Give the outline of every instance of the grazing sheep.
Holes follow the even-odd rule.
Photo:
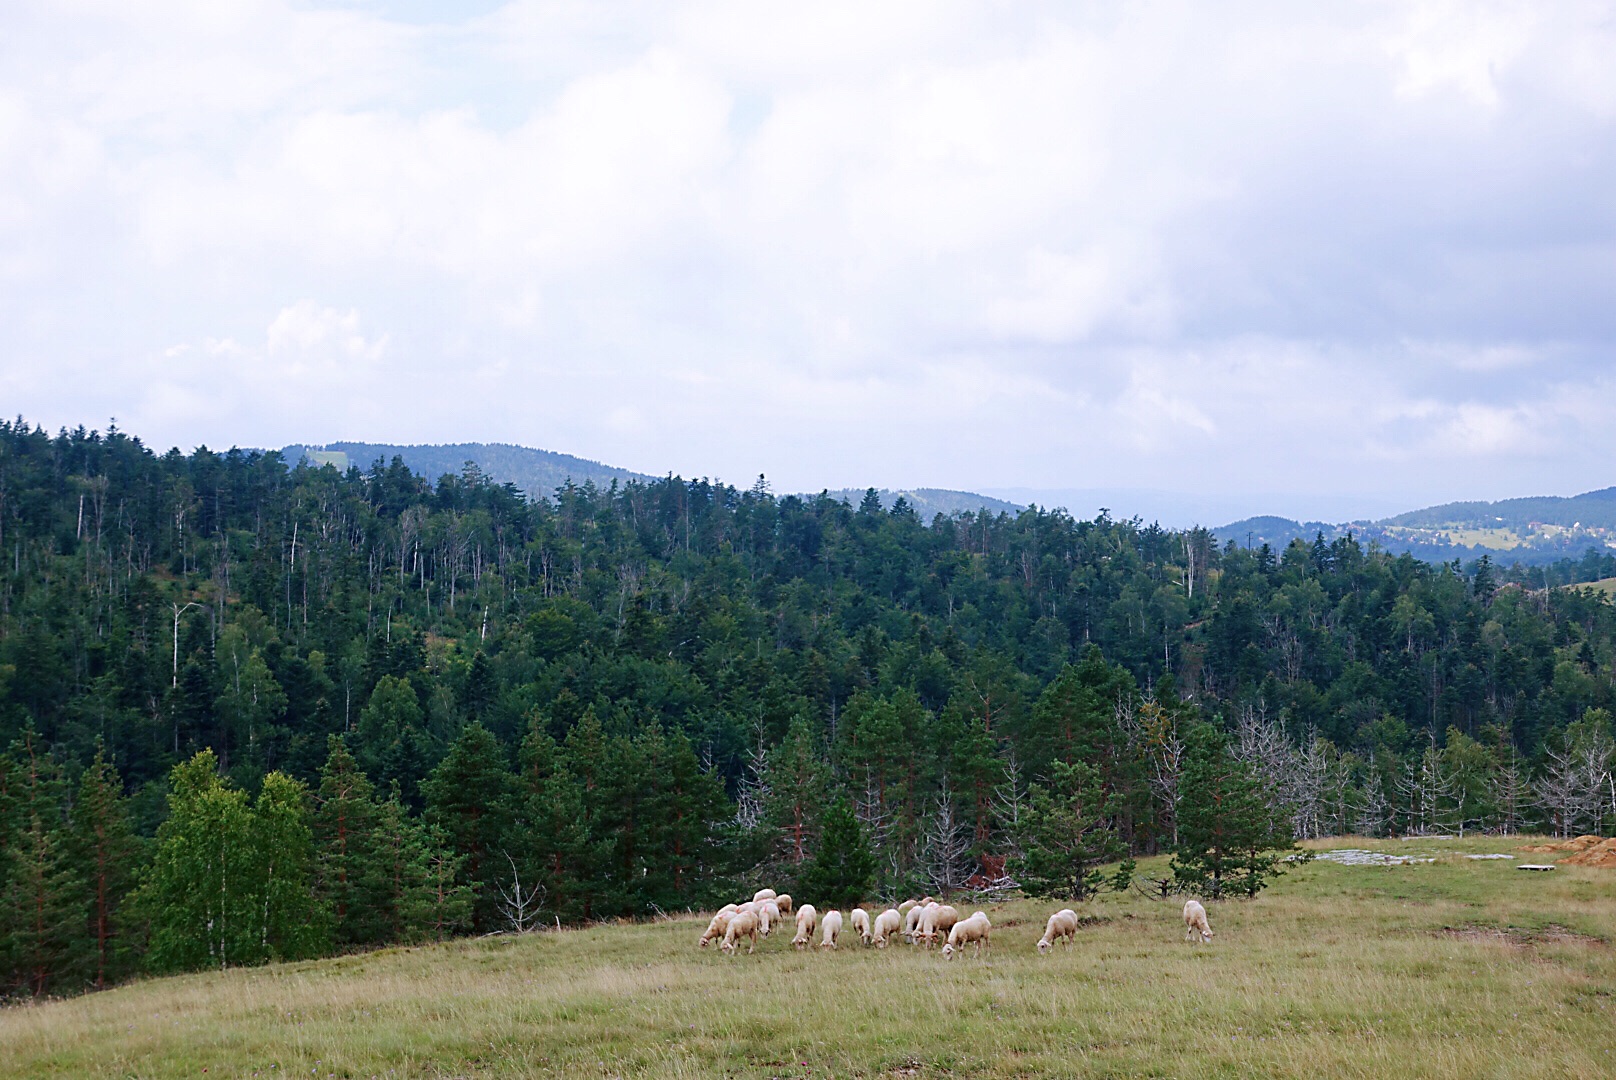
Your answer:
[[[850,913],[850,923],[853,929],[859,936],[863,944],[867,946],[871,944],[871,928],[869,915],[862,907],[852,909]]]
[[[812,904],[802,904],[796,914],[796,935],[792,940],[791,944],[800,950],[811,944],[813,934],[817,925],[818,915]]]
[[[766,938],[769,934],[774,924],[782,920],[781,912],[775,900],[767,899],[757,905],[757,911],[760,921],[760,933]]]
[[[912,943],[920,923],[928,908],[937,906],[934,901],[928,904],[920,904],[910,909],[904,918],[903,933],[906,940]]]
[[[766,899],[773,899],[778,895],[774,890],[766,888],[758,890],[754,895],[753,902],[760,902]]]
[[[781,914],[788,915],[792,913],[793,907],[793,902],[790,894],[781,893],[774,898]]]
[[[1213,935],[1208,923],[1206,911],[1203,905],[1192,898],[1186,902],[1183,911],[1183,917],[1186,927],[1185,940],[1193,941],[1198,934],[1202,943],[1209,943]]]
[[[1074,911],[1069,909],[1062,909],[1049,917],[1043,937],[1037,942],[1037,948],[1040,953],[1048,953],[1057,939],[1064,939],[1068,946],[1073,942],[1079,925],[1078,917]]]
[[[881,913],[875,920],[872,931],[872,942],[878,948],[886,948],[888,937],[901,932],[903,923],[903,916],[895,909],[889,908]]]
[[[738,913],[731,918],[724,933],[722,948],[725,953],[733,955],[741,937],[749,938],[748,951],[749,955],[754,951],[757,941],[759,922],[757,913],[744,911]]]
[[[974,943],[975,951],[979,954],[983,946],[989,944],[990,921],[984,912],[978,910],[969,918],[955,923],[950,930],[947,941],[943,948],[944,959],[952,959],[967,943]]]
[[[949,905],[934,905],[925,909],[915,936],[917,942],[929,948],[935,944],[938,935],[950,931],[959,920],[958,911]]]
[[[843,918],[840,912],[833,909],[825,914],[822,920],[822,939],[820,943],[821,948],[837,949],[843,922]]]
[[[909,899],[902,902],[897,908],[900,914],[905,915],[916,906],[920,906],[920,901],[913,899]]]
[[[719,914],[732,914],[740,910],[739,905],[732,903],[730,903],[719,909]]]
[[[700,937],[699,947],[706,948],[712,940],[722,938],[735,912],[720,911],[713,916],[707,928]]]

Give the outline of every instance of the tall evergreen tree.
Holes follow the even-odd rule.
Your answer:
[[[605,856],[589,831],[581,782],[568,768],[564,754],[536,720],[521,746],[518,794],[520,826],[514,830],[509,851],[522,865],[526,875],[543,886],[548,907],[557,917],[572,921],[589,917],[598,901],[595,884]]]
[[[8,817],[0,826],[6,833],[0,879],[0,942],[9,984],[36,997],[43,996],[68,974],[73,964],[73,953],[85,945],[77,902],[81,887],[71,855],[64,812],[64,786],[58,765],[43,747],[37,733],[28,728],[13,747],[9,767]]]
[[[1012,872],[1028,895],[1075,900],[1087,899],[1104,881],[1098,866],[1125,858],[1127,851],[1112,822],[1114,796],[1105,795],[1097,768],[1082,762],[1068,763],[1057,761],[1051,763],[1048,783],[1031,785],[1024,829],[1019,842],[1024,854]]]
[[[465,858],[457,882],[471,888],[475,896],[474,923],[481,930],[493,929],[497,924],[498,889],[491,883],[505,859],[504,850],[512,818],[512,792],[515,780],[508,768],[505,751],[498,739],[476,721],[466,726],[443,760],[422,784],[427,821],[444,831],[454,852]]]
[[[378,898],[365,892],[368,864],[377,854],[374,850],[378,811],[373,786],[337,734],[328,737],[328,756],[321,770],[312,824],[316,853],[316,892],[332,913],[334,940],[348,945],[388,940],[388,923],[379,910]]]
[[[80,888],[87,944],[83,976],[90,986],[98,990],[123,976],[131,967],[131,954],[123,930],[122,906],[133,885],[140,845],[132,827],[121,781],[114,766],[100,749],[81,777],[72,812],[69,852]]]
[[[797,882],[797,893],[803,900],[829,907],[852,907],[872,894],[875,882],[875,858],[869,847],[862,828],[845,797],[838,796],[824,812],[820,835],[812,857],[803,868]]]
[[[1178,843],[1172,861],[1174,876],[1182,885],[1215,900],[1231,894],[1253,897],[1281,872],[1280,861],[1295,848],[1288,807],[1271,807],[1264,795],[1262,782],[1250,766],[1233,757],[1226,736],[1205,721],[1189,725],[1180,788]]]

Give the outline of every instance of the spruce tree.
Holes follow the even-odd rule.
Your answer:
[[[813,856],[804,867],[796,883],[797,894],[801,899],[828,907],[852,907],[874,891],[876,865],[862,828],[845,797],[838,796],[824,812],[820,834]]]

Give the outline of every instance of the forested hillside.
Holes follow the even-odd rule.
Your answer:
[[[834,828],[874,855],[873,892],[947,890],[1001,872],[1080,893],[1101,861],[1184,846],[1213,760],[1230,763],[1296,835],[1545,827],[1559,832],[1609,829],[1614,618],[1609,598],[1584,590],[1530,590],[1492,566],[1431,565],[1340,540],[1254,549],[1104,516],[1080,522],[1056,511],[919,517],[905,501],[885,510],[873,491],[858,504],[674,479],[564,488],[537,502],[474,471],[426,483],[405,467],[289,469],[278,453],[153,453],[120,431],[45,433],[20,421],[0,426],[0,774],[0,945],[12,990],[40,994],[105,984],[131,972],[241,963],[464,932],[681,909],[732,896],[760,876],[787,886],[814,867],[824,818],[851,809],[857,825]]]
[[[341,472],[349,465],[368,470],[377,461],[388,462],[397,457],[416,474],[432,479],[445,474],[460,475],[467,462],[475,462],[479,469],[496,483],[510,483],[531,497],[543,497],[569,482],[580,485],[590,481],[602,486],[634,480],[649,481],[650,477],[568,454],[501,443],[482,443],[393,445],[335,441],[322,447],[288,446],[282,452],[288,466],[296,466],[306,455],[316,465],[335,459]]]

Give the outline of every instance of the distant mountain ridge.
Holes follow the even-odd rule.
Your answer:
[[[429,480],[461,473],[467,461],[471,461],[498,483],[511,483],[531,498],[549,498],[569,481],[581,486],[590,481],[601,487],[630,480],[650,481],[651,476],[562,453],[502,443],[466,443],[423,445],[376,444],[344,441],[319,445],[292,445],[283,450],[286,460],[293,463],[305,457],[315,464],[331,464],[342,470],[352,465],[366,471],[378,460],[385,465],[398,456],[410,470]]]
[[[1496,502],[1477,501],[1442,504],[1378,520],[1341,523],[1299,522],[1276,516],[1258,516],[1234,522],[1211,530],[1219,542],[1282,549],[1295,539],[1310,541],[1321,535],[1327,543],[1351,533],[1364,543],[1375,542],[1383,549],[1430,561],[1474,560],[1486,555],[1500,561],[1537,565],[1581,556],[1589,549],[1616,550],[1616,486],[1569,497],[1549,496],[1515,498]]]
[[[569,481],[580,486],[591,481],[598,487],[635,480],[645,482],[656,478],[573,455],[503,443],[469,443],[408,445],[340,441],[317,445],[292,444],[282,451],[286,460],[294,463],[304,458],[316,465],[330,464],[342,471],[352,466],[366,471],[378,461],[388,465],[396,455],[413,472],[431,481],[446,475],[459,475],[469,460],[497,483],[511,483],[530,498],[548,498]],[[948,514],[967,511],[1018,514],[1023,506],[970,492],[931,488],[878,490],[884,508],[890,510],[900,496],[927,522],[937,513]],[[833,498],[844,499],[857,506],[863,499],[866,489],[843,489],[829,492]]]
[[[884,510],[890,511],[901,496],[923,520],[928,521],[938,513],[948,515],[967,512],[978,513],[985,510],[992,514],[1005,513],[1015,516],[1026,507],[1011,502],[976,493],[949,489],[916,488],[899,490],[877,489]],[[867,489],[837,489],[826,492],[831,498],[846,501],[856,507],[862,502]]]

